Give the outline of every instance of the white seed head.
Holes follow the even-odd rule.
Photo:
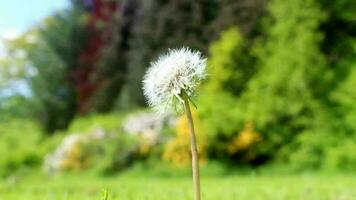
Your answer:
[[[171,109],[175,105],[177,110],[181,110],[183,101],[181,97],[183,91],[190,97],[194,96],[196,92],[196,88],[200,81],[205,78],[206,74],[205,70],[206,66],[206,60],[199,51],[193,51],[186,47],[178,49],[169,49],[168,53],[159,57],[157,61],[152,62],[144,77],[143,84],[144,95],[145,95],[148,101],[149,105],[155,108],[155,110],[161,113]],[[180,102],[182,103],[175,104],[175,102]]]

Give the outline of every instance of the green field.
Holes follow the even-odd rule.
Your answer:
[[[81,177],[72,176],[67,177],[47,178],[26,178],[22,180],[10,180],[0,182],[0,200],[88,200],[101,199],[103,189],[106,188],[110,194],[110,199],[117,200],[191,200],[191,183],[189,177],[170,177],[162,178],[131,176],[118,176],[109,178]],[[351,200],[356,199],[356,176],[340,175],[287,175],[270,176],[264,175],[259,176],[237,175],[232,176],[208,177],[203,177],[202,184],[203,200]]]

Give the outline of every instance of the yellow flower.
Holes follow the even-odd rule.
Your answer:
[[[247,150],[252,146],[257,143],[261,141],[262,139],[259,133],[255,131],[253,124],[250,122],[246,122],[245,125],[244,129],[237,135],[233,138],[232,142],[228,145],[228,152],[231,154],[236,154],[237,152]]]
[[[191,161],[190,148],[190,138],[188,124],[186,117],[182,116],[178,118],[176,128],[176,137],[174,138],[166,144],[163,152],[162,159],[169,162],[173,164],[173,166],[180,167],[185,167],[189,166]],[[192,110],[192,114],[195,121],[195,126],[197,137],[197,143],[199,155],[200,162],[204,162],[206,159],[205,151],[206,147],[206,139],[202,133],[202,127],[197,114],[195,110]]]

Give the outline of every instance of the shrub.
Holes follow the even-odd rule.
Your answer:
[[[220,38],[216,41],[211,43],[209,50],[211,55],[208,61],[208,73],[212,76],[208,76],[208,80],[203,87],[205,91],[210,93],[222,91],[228,91],[235,95],[239,95],[243,90],[255,71],[253,60],[244,37],[240,34],[239,30],[235,27],[230,27],[230,28],[222,32]]]
[[[95,114],[83,117],[76,118],[65,132],[65,133],[84,132],[89,131],[96,127],[100,127],[106,130],[117,132],[120,132],[121,128],[121,124],[122,120],[125,115],[123,114],[115,113],[111,113],[109,114]]]
[[[341,121],[345,123],[342,124],[344,130],[350,134],[355,135],[356,135],[356,96],[355,88],[356,82],[356,64],[355,64],[351,67],[353,67],[350,71],[349,75],[345,78],[345,80],[340,83],[338,88],[336,90],[332,95],[332,99],[336,102],[338,110],[338,114],[343,120]]]
[[[320,124],[329,125],[329,119],[325,116],[327,112],[318,93],[323,86],[320,82],[320,75],[326,71],[325,58],[319,48],[322,36],[318,29],[325,16],[317,1],[313,0],[296,1],[292,0],[274,0],[269,3],[269,16],[266,17],[265,26],[266,35],[260,38],[254,47],[253,51],[256,56],[258,72],[252,77],[238,102],[244,121],[252,121],[264,139],[259,146],[259,154],[272,160],[284,159],[281,152],[286,147],[290,145],[300,149],[301,155],[313,155],[305,159],[313,157],[317,158],[320,156],[318,151],[309,149],[306,143],[297,140],[299,134],[312,134],[316,132],[326,133]],[[288,154],[282,154],[288,157],[299,149],[294,149]],[[289,162],[298,162],[299,156],[298,159],[290,158]]]
[[[33,122],[29,120],[19,119],[12,119],[4,123],[0,124],[0,177],[8,176],[20,170],[25,168],[37,166],[41,163],[42,157],[42,153],[38,147],[41,142],[41,131],[39,127]]]
[[[184,167],[189,166],[191,161],[190,152],[190,139],[188,123],[187,119],[184,115],[178,118],[176,129],[176,137],[169,141],[165,146],[164,151],[162,156],[163,160],[167,161],[173,164],[173,166],[180,167]],[[206,138],[204,134],[200,120],[198,117],[196,110],[192,109],[192,113],[194,120],[195,128],[197,139],[197,145],[199,154],[199,158],[202,163],[206,158]]]
[[[124,115],[114,113],[112,114],[92,115],[75,119],[67,131],[63,133],[61,146],[57,139],[56,149],[53,149],[53,144],[51,151],[47,151],[47,153],[54,152],[48,155],[45,164],[45,169],[50,172],[53,171],[73,171],[93,170],[103,174],[117,172],[125,168],[138,158],[140,149],[140,141],[139,137],[123,132],[121,122]]]
[[[208,153],[211,158],[224,159],[230,159],[236,152],[229,154],[228,145],[232,146],[233,140],[237,141],[238,134],[243,128],[246,121],[244,117],[245,115],[241,110],[241,106],[239,103],[239,98],[243,93],[247,86],[249,81],[256,72],[253,56],[250,50],[250,45],[236,27],[232,27],[222,32],[220,38],[211,44],[209,50],[211,55],[208,61],[208,74],[212,74],[208,78],[207,82],[203,86],[203,91],[198,100],[200,105],[198,111],[201,118],[203,126],[209,142]]]
[[[118,172],[125,169],[129,166],[139,158],[139,141],[136,137],[128,135],[122,133],[120,134],[116,134],[104,139],[97,142],[94,141],[87,144],[86,149],[90,151],[91,156],[90,163],[93,167],[101,173],[106,174],[110,174]]]
[[[228,138],[232,138],[243,126],[243,116],[238,107],[237,102],[237,98],[227,92],[216,92],[212,94],[208,93],[202,93],[198,99],[199,103],[198,113],[202,121],[202,125],[204,129],[204,134],[208,136],[209,140],[213,140],[218,137]]]
[[[355,138],[348,138],[347,140],[338,145],[332,146],[326,149],[326,159],[323,167],[327,169],[344,171],[354,172],[356,169],[356,142]]]
[[[243,129],[240,133],[233,137],[232,141],[228,144],[227,149],[228,153],[233,156],[236,157],[236,156],[241,160],[245,162],[253,161],[257,156],[257,152],[255,151],[255,147],[262,139],[260,134],[255,130],[254,126],[251,122],[247,122],[246,124],[245,122],[245,126]]]

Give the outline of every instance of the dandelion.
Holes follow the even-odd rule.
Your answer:
[[[155,108],[160,114],[175,107],[178,110],[182,110],[184,102],[183,97],[185,93],[190,98],[196,95],[196,88],[198,84],[205,76],[206,59],[202,57],[201,53],[197,51],[193,51],[187,48],[183,48],[179,49],[169,50],[167,54],[160,56],[156,62],[152,62],[144,78],[143,85],[144,93],[148,100],[149,105]]]
[[[169,50],[167,54],[160,56],[156,62],[152,62],[150,67],[144,77],[143,86],[144,94],[148,100],[149,105],[155,108],[160,114],[175,107],[179,111],[184,109],[187,115],[189,127],[191,144],[192,163],[194,194],[194,200],[200,200],[200,179],[197,146],[193,120],[189,103],[196,94],[196,89],[201,80],[205,78],[206,74],[205,70],[206,66],[206,60],[199,51],[194,51],[188,48],[177,49]]]

